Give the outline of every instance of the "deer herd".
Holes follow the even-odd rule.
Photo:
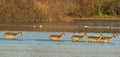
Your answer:
[[[103,36],[103,34],[101,32],[99,36],[88,36],[87,41],[90,42],[110,42],[115,38],[116,38],[115,34],[114,33],[111,37]],[[17,38],[17,36],[21,36],[22,34],[22,32],[16,32],[18,33],[10,32],[6,32],[4,35],[4,39],[7,40],[8,39],[12,39],[16,40]],[[71,41],[75,42],[79,42],[84,41],[84,39],[87,35],[87,33],[82,34],[84,35],[74,35],[71,37]],[[51,41],[61,41],[62,39],[65,35],[65,33],[61,33],[60,35],[50,35],[49,38]]]
[[[110,37],[103,36],[103,34],[101,32],[99,36],[88,36],[88,40],[86,41],[91,42],[111,42],[112,40],[112,39],[116,38],[115,34],[114,34]],[[73,35],[71,38],[72,41],[75,42],[80,42],[84,40],[84,39],[87,35],[87,33],[82,34],[84,35]],[[50,35],[50,37],[49,37],[51,41],[61,41],[62,37],[66,34],[62,33],[60,34],[62,35]]]

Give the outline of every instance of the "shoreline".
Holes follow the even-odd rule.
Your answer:
[[[33,25],[23,25],[25,26],[21,25],[10,25],[4,26],[6,25],[0,25],[1,28],[0,29],[2,31],[32,31],[45,32],[66,32],[79,33],[83,32],[94,33],[120,33],[120,29],[118,28],[119,29],[114,29],[110,28],[112,29],[108,28],[89,28],[79,27],[81,28],[77,27],[74,27],[70,26],[72,27],[60,26],[50,26],[42,25],[44,26],[40,28],[39,25],[36,25],[36,27],[33,27]]]
[[[55,22],[46,22],[48,21],[44,22],[22,22],[10,23],[6,22],[8,23],[1,23],[0,26],[1,27],[0,30],[17,31],[15,30],[19,31],[17,30],[28,31],[38,31],[53,32],[96,32],[101,33],[99,32],[112,33],[120,33],[120,21],[115,20],[113,21],[112,21],[108,20],[110,21],[104,20],[105,21],[101,20],[103,21],[93,20],[82,20],[78,21],[80,20],[76,20],[73,22],[63,22],[59,21]],[[84,27],[87,26],[87,28]]]
[[[95,20],[102,21],[106,21],[104,20],[108,21],[106,20],[111,21],[120,21],[120,18],[116,17],[118,18],[68,18],[70,19],[64,18],[66,20],[84,20],[91,21],[89,20],[97,21]]]

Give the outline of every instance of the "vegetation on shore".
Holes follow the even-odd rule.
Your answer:
[[[103,20],[107,19],[107,20],[111,19],[109,20],[120,20],[119,17],[120,19],[120,0],[0,0],[0,20],[1,22],[8,21],[39,21],[37,22],[42,21],[64,21],[68,20],[68,21],[76,18],[79,19],[86,18],[90,19],[88,18],[92,18],[96,20],[98,19],[96,18]]]

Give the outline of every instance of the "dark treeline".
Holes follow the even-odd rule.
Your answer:
[[[76,18],[93,18],[97,16],[98,17],[103,18],[104,16],[111,17],[111,16],[115,17],[115,18],[120,16],[120,0],[0,0],[0,21],[14,21],[18,20],[33,21],[42,21],[47,20],[51,21],[56,20],[60,20]]]

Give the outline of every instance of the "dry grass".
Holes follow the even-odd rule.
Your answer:
[[[107,19],[112,20],[119,20],[119,17],[109,16],[93,16],[93,12],[97,9],[96,6],[96,2],[93,0],[92,1],[88,0],[0,0],[0,21],[3,22],[3,21],[5,22],[10,20],[11,21],[17,21],[21,20],[26,21],[33,21],[31,22],[38,21],[36,22],[45,21],[71,21],[75,19],[81,19],[79,20],[83,19],[92,20],[90,19],[95,20],[109,20]]]

